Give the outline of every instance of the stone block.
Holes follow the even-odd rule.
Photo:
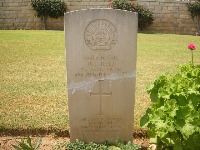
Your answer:
[[[172,7],[175,6],[175,3],[171,2],[173,3],[165,3],[165,7],[166,6]]]
[[[180,7],[180,10],[187,12],[188,12],[188,6],[183,6],[185,7]]]
[[[164,2],[160,2],[160,6],[165,6],[166,7]]]
[[[68,0],[71,2],[82,2],[82,0]]]
[[[174,6],[178,7],[182,7],[184,5],[181,3],[175,3]]]
[[[159,6],[161,4],[158,2],[149,2],[149,5],[154,6]]]
[[[19,6],[20,3],[15,2],[13,3],[6,3],[9,4],[10,8],[11,6],[14,7],[19,7],[20,5]]]
[[[1,19],[0,17],[0,24],[3,24],[5,21],[5,19]]]
[[[31,11],[29,7],[27,6],[22,6],[20,7],[21,9],[21,13],[30,13]],[[35,10],[34,12],[36,13]]]
[[[180,14],[180,18],[183,19],[190,19],[192,17],[190,15]]]
[[[180,18],[180,14],[179,13],[175,13],[174,15],[173,13],[174,18],[176,18],[176,19]]]
[[[100,5],[106,5],[108,3],[102,2],[89,2],[89,5],[95,5],[93,6]]]
[[[14,26],[12,22],[8,23],[10,22],[4,22],[4,27],[7,29],[12,28],[12,30]]]
[[[35,25],[35,23],[33,22],[30,22],[26,23],[26,24],[25,28],[32,29],[34,29]]]
[[[174,15],[173,13],[169,14],[165,14],[164,17],[166,19],[173,19]]]
[[[155,5],[150,5],[150,2],[137,2],[141,5],[143,5],[148,7],[149,6],[153,6]]]
[[[1,6],[5,7],[9,7],[11,3],[5,2],[1,4],[3,5]]]
[[[26,14],[22,14],[27,18],[34,18],[35,16],[35,14],[29,13],[24,13]]]
[[[30,0],[23,0],[24,3],[30,3]]]
[[[34,23],[34,18],[28,18],[27,23]]]

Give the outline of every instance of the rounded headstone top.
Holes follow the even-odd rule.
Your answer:
[[[77,12],[88,11],[95,11],[96,10],[97,11],[102,10],[106,10],[119,11],[128,12],[132,13],[136,13],[138,12],[133,12],[131,11],[118,9],[106,8],[89,8],[91,9],[86,9],[74,10],[66,12],[65,14],[73,13]]]

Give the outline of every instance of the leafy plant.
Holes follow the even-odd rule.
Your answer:
[[[141,147],[138,145],[136,145],[130,142],[127,143],[127,144],[121,141],[122,140],[117,140],[116,144],[115,146],[111,145],[107,142],[106,142],[103,144],[98,144],[91,142],[87,144],[81,141],[77,140],[73,143],[68,142],[66,145],[67,150],[80,150],[78,149],[83,150],[81,149],[88,150],[137,150]]]
[[[36,12],[36,16],[41,17],[42,17],[44,23],[44,27],[46,30],[46,21],[48,17],[57,18],[64,16],[64,12],[66,12],[67,8],[67,6],[66,6],[64,1],[58,0],[31,0],[31,4],[33,8]]]
[[[119,9],[131,11],[139,13],[138,14],[138,25],[140,29],[141,30],[145,29],[145,28],[153,23],[154,19],[153,12],[148,9],[147,7],[137,4],[136,4],[133,2],[131,2],[127,0],[113,0],[111,4],[110,2],[110,7],[112,7],[114,9]]]
[[[128,143],[124,143],[122,140],[118,139],[116,142],[116,146],[119,148],[121,149],[119,150],[137,150],[141,148],[139,145],[135,144],[133,144],[133,143],[129,141]]]
[[[162,149],[177,150],[198,150],[200,147],[200,92],[200,65],[193,65],[193,55],[192,53],[192,62],[187,65],[183,65],[179,67],[180,69],[178,73],[174,75],[170,75],[168,74],[162,75],[151,84],[148,86],[147,91],[150,95],[152,103],[151,107],[147,109],[146,114],[141,118],[140,122],[141,126],[147,126],[149,129],[148,134],[151,140],[152,141],[157,143],[158,147]],[[196,48],[194,44],[191,44],[187,46],[192,52]]]
[[[195,27],[197,31],[198,35],[200,35],[200,0],[195,1],[197,2],[193,2],[189,3],[188,8],[188,9],[191,14],[193,22],[195,25]]]
[[[18,146],[14,145],[12,145],[15,149],[16,150],[39,150],[40,144],[41,146],[42,139],[41,138],[37,138],[37,140],[32,143],[32,141],[29,135],[27,138],[27,139],[26,143],[22,138],[21,142],[18,143]]]
[[[78,149],[76,150],[80,149],[93,150],[106,150],[108,149],[108,145],[98,144],[91,142],[88,144],[85,143],[81,141],[77,140],[73,143],[69,142],[66,144],[66,146],[67,150],[71,150]]]

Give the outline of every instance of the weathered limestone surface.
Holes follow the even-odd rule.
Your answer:
[[[137,37],[137,14],[132,12],[109,9],[90,9],[88,10],[84,10],[66,13],[65,16],[65,34],[66,44],[67,66],[67,77],[68,99],[70,134],[71,141],[75,141],[77,139],[87,142],[93,141],[101,143],[106,141],[115,142],[119,138],[126,141],[131,141],[133,129],[134,105],[136,74],[136,59]]]

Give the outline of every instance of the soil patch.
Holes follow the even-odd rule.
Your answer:
[[[34,133],[33,131],[31,135],[30,131],[29,134],[31,136],[31,139],[36,140],[38,136],[39,137],[42,137],[42,143],[40,147],[40,150],[48,150],[55,149],[57,148],[65,142],[70,141],[69,138],[69,132],[61,134],[59,134],[60,136],[52,132],[48,132],[49,134],[44,135],[44,133],[48,133],[46,132],[37,132],[37,134],[33,134]],[[28,133],[26,132],[22,132],[20,136],[20,132],[13,132],[12,130],[13,135],[11,133],[6,135],[4,134],[9,132],[1,132],[0,133],[0,149],[3,150],[10,150],[15,149],[12,147],[12,143],[14,145],[18,145],[18,141],[19,143],[22,139],[26,139],[26,137],[28,134],[24,135],[23,133]],[[149,140],[147,136],[146,131],[142,130],[137,130],[133,132],[133,143],[141,145],[143,150],[147,149],[149,146]]]

